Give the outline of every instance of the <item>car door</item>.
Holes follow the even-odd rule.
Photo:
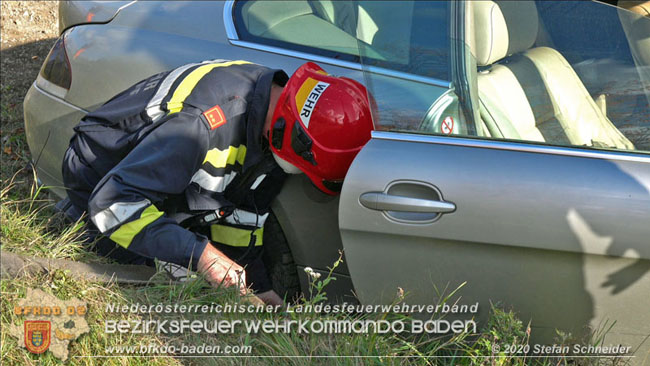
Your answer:
[[[637,149],[613,148],[594,143],[589,146],[548,138],[541,140],[496,136],[488,131],[483,98],[475,80],[486,72],[496,73],[496,68],[477,67],[472,44],[479,26],[472,21],[481,15],[477,4],[489,5],[493,2],[455,3],[448,11],[450,46],[449,64],[451,88],[441,96],[432,97],[432,108],[421,113],[422,123],[405,126],[381,119],[401,108],[389,100],[377,100],[376,131],[352,164],[344,183],[339,206],[339,227],[350,274],[359,301],[368,304],[396,302],[399,287],[407,293],[407,304],[435,304],[456,288],[460,304],[479,304],[478,320],[484,322],[493,302],[515,310],[524,323],[532,319],[533,340],[552,341],[558,328],[579,337],[587,333],[587,325],[593,330],[614,325],[605,339],[638,348],[650,333],[650,183],[650,114],[642,87],[625,96],[615,95],[618,104],[599,112],[610,117],[614,127],[634,143]],[[556,16],[576,17],[595,28],[598,19],[589,22],[579,14],[605,4],[568,2],[569,9],[553,9]],[[374,98],[388,94],[381,88],[383,76],[372,73],[367,67],[366,81]],[[632,59],[622,61],[628,84],[640,81]],[[597,9],[603,17],[618,18],[620,9]],[[548,47],[538,34],[533,47]],[[552,15],[537,4],[540,19]],[[549,33],[543,21],[539,19],[539,33]],[[520,85],[527,94],[530,86],[520,81]],[[367,55],[366,64],[373,65],[372,55]],[[579,125],[577,134],[584,133],[585,125]],[[532,105],[527,109],[537,113],[538,106]],[[586,60],[570,60],[575,65]],[[419,53],[413,46],[409,52]]]

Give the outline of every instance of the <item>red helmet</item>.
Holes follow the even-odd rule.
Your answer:
[[[373,125],[366,87],[351,79],[331,76],[314,63],[308,62],[300,67],[290,78],[280,96],[272,118],[269,140],[276,160],[285,170],[295,167],[306,174],[317,187],[324,192],[333,195],[339,192],[348,169],[356,155],[369,139]]]

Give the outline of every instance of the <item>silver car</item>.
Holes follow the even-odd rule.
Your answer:
[[[306,61],[315,61],[331,74],[350,77],[365,83],[373,96],[375,132],[348,172],[340,197],[325,196],[300,175],[289,179],[272,208],[276,219],[268,220],[266,256],[276,288],[291,292],[307,288],[306,265],[324,273],[344,248],[346,265],[336,269],[336,280],[328,288],[329,298],[371,304],[392,302],[399,286],[409,294],[409,304],[437,303],[442,289],[453,289],[466,282],[459,292],[462,304],[480,303],[479,319],[485,319],[491,300],[515,309],[523,320],[532,319],[534,339],[549,343],[557,327],[578,336],[613,323],[604,343],[630,345],[642,363],[650,348],[650,18],[650,3],[638,1],[599,2],[499,1],[275,1],[254,0],[215,2],[60,2],[60,36],[24,101],[27,138],[42,181],[63,197],[60,171],[62,158],[75,124],[86,114],[138,80],[185,63],[211,59],[243,59],[292,72]]]

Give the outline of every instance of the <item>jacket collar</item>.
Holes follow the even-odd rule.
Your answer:
[[[270,69],[260,74],[256,83],[250,108],[248,112],[247,127],[247,152],[243,167],[243,172],[258,163],[261,159],[263,154],[265,141],[262,135],[262,132],[270,100],[270,92],[272,83],[274,82],[282,86],[286,85],[288,78],[287,74],[283,71],[278,69]]]

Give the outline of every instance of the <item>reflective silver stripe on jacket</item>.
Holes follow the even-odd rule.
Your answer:
[[[232,214],[225,218],[226,223],[230,224],[263,227],[266,220],[269,214],[267,213],[263,215],[257,215],[256,213],[244,210],[239,209],[235,209]]]
[[[188,69],[200,64],[194,62],[193,64],[189,64],[174,70],[165,78],[158,89],[156,93],[149,102],[146,108],[147,115],[155,122],[156,121],[166,113],[160,107],[160,105],[162,100],[169,92],[172,85],[177,78],[184,72]]]
[[[190,181],[196,183],[202,188],[214,192],[223,192],[227,186],[235,177],[237,173],[235,172],[231,172],[223,176],[216,177],[211,175],[204,170],[200,168],[193,176]]]
[[[227,60],[218,59],[216,60],[203,61],[202,63],[194,63],[182,66],[172,71],[163,81],[155,94],[149,102],[146,108],[147,115],[155,122],[165,114],[165,111],[160,106],[163,99],[170,91],[172,85],[180,75],[190,68],[198,65],[210,63],[219,63],[224,62]]]
[[[255,190],[259,185],[265,179],[266,175],[267,174],[261,174],[261,175],[257,177],[253,184],[251,185],[250,190]]]
[[[91,219],[98,229],[103,233],[123,223],[141,209],[148,207],[152,203],[147,199],[136,202],[118,202],[114,203],[109,207],[95,214]]]

